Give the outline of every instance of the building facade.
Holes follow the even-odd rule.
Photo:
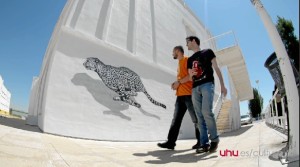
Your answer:
[[[0,74],[0,108],[1,112],[9,113],[10,105],[11,94],[7,89],[4,84],[4,81],[2,77],[1,76]]]
[[[201,22],[181,0],[170,0],[166,1],[156,0],[68,0],[56,26],[44,57],[41,74],[33,80],[29,109],[28,124],[37,124],[42,131],[59,135],[101,140],[126,141],[146,141],[165,140],[173,117],[175,98],[175,93],[170,87],[172,82],[176,80],[177,67],[178,61],[173,59],[172,52],[174,46],[180,45],[184,47],[186,55],[191,56],[192,53],[187,50],[185,38],[190,35],[196,35],[203,41],[213,38],[210,33]],[[194,138],[194,128],[190,117],[186,113],[178,139]],[[214,110],[219,111],[222,103],[218,79],[216,76]],[[216,49],[214,42],[204,42],[200,47]],[[133,77],[124,82],[124,76]],[[118,74],[117,78],[111,78],[111,74]],[[142,91],[136,88],[143,87]]]

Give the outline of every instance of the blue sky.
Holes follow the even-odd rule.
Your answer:
[[[0,58],[0,74],[4,80],[5,87],[12,93],[11,103],[11,107],[18,109],[27,111],[29,100],[32,81],[33,77],[39,75],[43,58],[45,52],[53,30],[62,9],[66,1],[64,0],[25,0],[27,1],[19,0],[1,0],[0,3]]]
[[[39,75],[43,58],[45,52],[53,30],[66,0],[28,0],[24,1],[20,0],[0,0],[0,18],[1,22],[0,27],[0,75],[3,77],[5,85],[12,94],[11,105],[14,108],[27,111],[29,101],[31,85],[33,77]],[[222,34],[229,31],[234,31],[244,56],[249,73],[252,86],[257,88],[259,86],[259,90],[264,99],[264,106],[266,106],[271,97],[273,89],[274,83],[268,71],[264,66],[264,63],[267,58],[274,50],[261,20],[256,10],[249,0],[184,0],[207,27],[214,36]],[[299,38],[299,0],[261,0],[264,6],[275,24],[277,20],[277,16],[283,17],[292,21],[295,29],[295,33]],[[248,112],[247,101],[241,104],[241,112],[244,113]],[[259,80],[259,84],[256,84],[255,80]]]

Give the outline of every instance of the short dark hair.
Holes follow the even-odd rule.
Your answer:
[[[174,50],[178,50],[182,53],[184,53],[184,51],[183,47],[179,45],[180,46],[176,46],[175,45]]]
[[[196,40],[194,41],[198,44],[196,45],[200,45],[200,39],[198,37],[194,36],[190,36],[185,39],[191,41]]]

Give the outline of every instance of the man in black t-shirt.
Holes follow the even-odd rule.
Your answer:
[[[213,108],[214,86],[214,69],[219,79],[221,87],[221,92],[225,98],[227,90],[224,84],[222,75],[216,61],[216,57],[214,53],[211,49],[200,50],[200,41],[198,37],[194,36],[191,36],[186,38],[187,45],[188,49],[194,51],[194,53],[188,60],[187,65],[189,72],[190,78],[193,82],[192,100],[194,107],[198,120],[198,127],[200,131],[200,137],[201,147],[195,151],[198,153],[209,152],[215,152],[218,146],[219,140],[216,123],[212,109]],[[207,129],[210,134],[209,139],[210,137],[211,143],[209,143]]]

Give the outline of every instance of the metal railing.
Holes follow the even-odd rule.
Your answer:
[[[285,134],[288,132],[288,128],[287,111],[286,96],[279,93],[278,89],[277,88],[272,98],[269,103],[267,108],[266,108],[264,113],[265,115],[265,119],[266,123],[274,128],[276,128],[281,129],[284,134]]]
[[[216,52],[221,50],[227,48],[235,46],[238,46],[238,41],[237,41],[235,33],[232,31],[228,31],[228,32],[215,36],[212,37],[203,41],[201,41],[201,45],[202,49],[209,48],[215,51]]]
[[[215,117],[216,121],[217,119],[217,118],[220,112],[223,101],[223,97],[221,93],[218,95],[218,97],[214,105],[213,110]]]

